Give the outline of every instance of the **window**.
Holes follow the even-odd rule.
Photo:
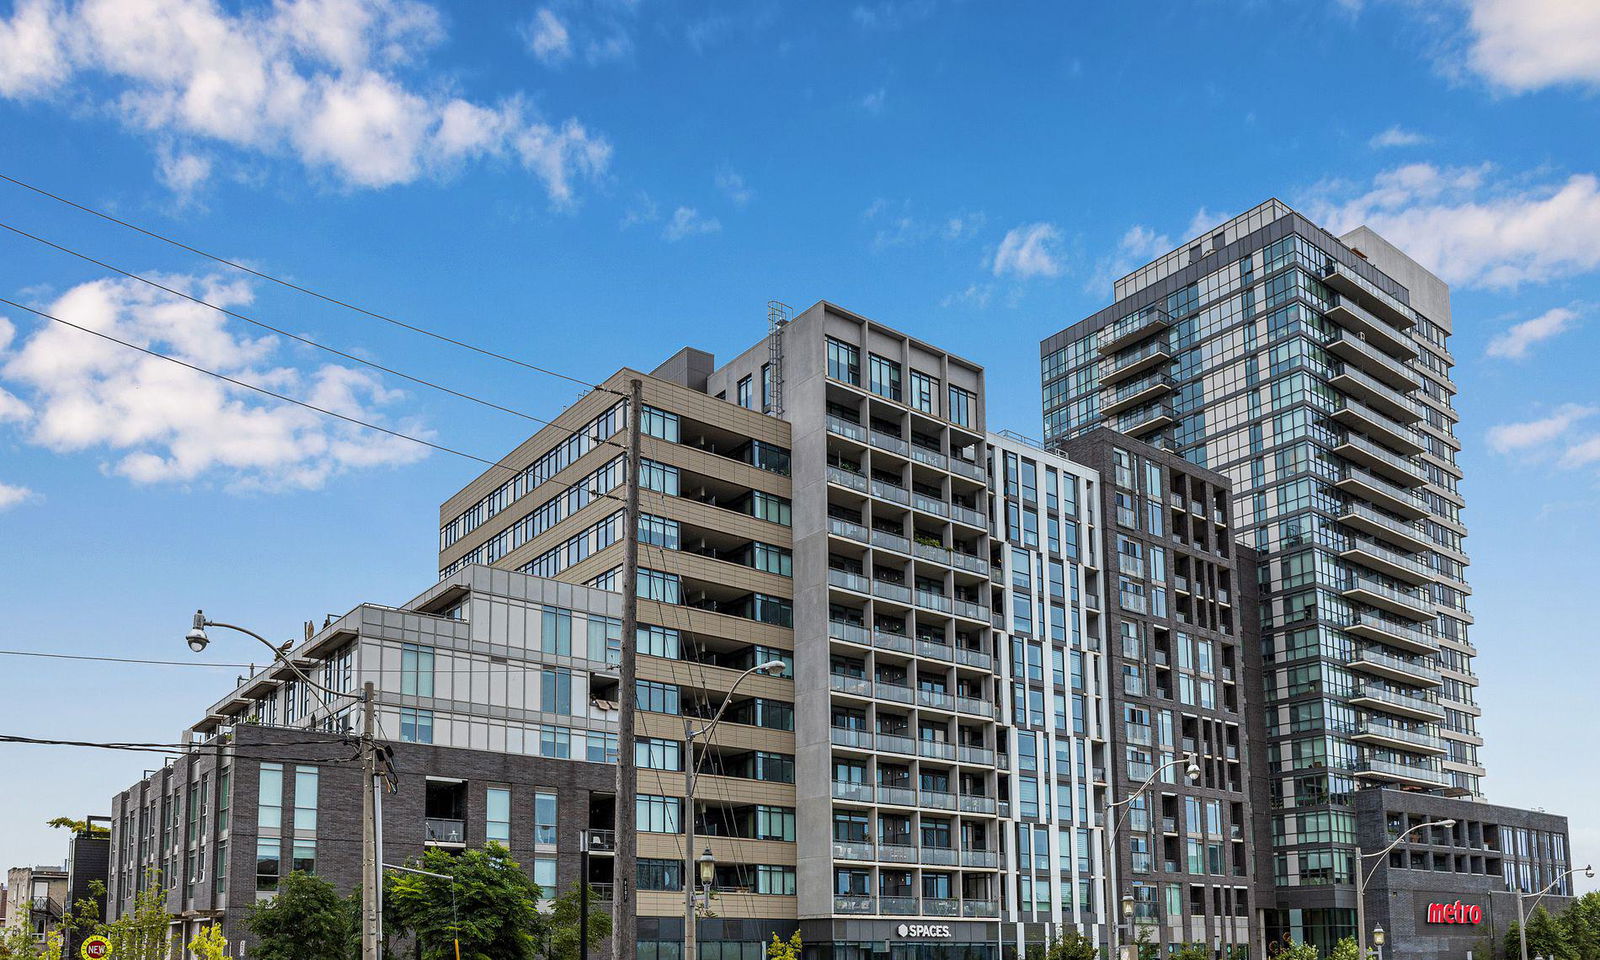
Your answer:
[[[682,862],[677,860],[670,860],[639,858],[637,862],[637,885],[640,890],[675,891],[683,889]],[[645,954],[641,950],[641,960]]]
[[[788,499],[758,491],[754,491],[750,500],[750,514],[756,518],[787,526],[791,525],[792,505]]]
[[[948,390],[948,405],[947,410],[948,418],[951,422],[964,427],[970,427],[974,426],[975,393],[951,385]]]
[[[643,488],[673,496],[680,494],[680,472],[677,467],[642,458],[640,464],[640,480]]]
[[[869,355],[869,388],[871,392],[895,401],[900,401],[902,397],[901,370],[899,363],[874,355]]]
[[[215,858],[213,873],[215,894],[220,895],[225,891],[227,874],[228,858],[227,850],[228,844],[226,840],[221,840],[216,843],[214,852]]]
[[[433,711],[403,708],[400,711],[400,738],[402,742],[433,744]]]
[[[756,894],[785,895],[796,895],[796,876],[794,867],[758,864]]]
[[[557,822],[558,800],[556,793],[539,792],[535,794],[534,811],[534,842],[538,845],[556,845],[558,832]]]
[[[829,337],[826,341],[827,357],[827,376],[848,384],[860,386],[859,352],[857,348]]]
[[[637,594],[638,598],[670,603],[681,603],[680,578],[675,574],[641,568],[638,573]]]
[[[673,659],[678,659],[680,654],[680,635],[678,630],[656,626],[640,625],[636,637],[637,649],[640,654]]]
[[[672,442],[678,442],[680,434],[678,415],[655,408],[645,404],[642,409],[643,414],[640,424],[640,430],[644,434]]]
[[[557,889],[557,859],[552,857],[535,857],[533,864],[533,881],[541,888],[544,899],[553,899]]]
[[[495,842],[510,846],[510,819],[511,791],[507,788],[488,788],[486,792],[486,841]]]
[[[636,709],[644,711],[677,715],[680,711],[679,686],[652,681],[638,680],[636,684]]]
[[[542,607],[540,647],[544,652],[570,656],[573,622],[572,611],[553,607]]]
[[[257,891],[274,892],[278,889],[280,871],[281,841],[277,838],[258,837],[257,842],[256,871],[256,887]]]
[[[795,837],[795,812],[792,808],[758,805],[756,809],[755,832],[755,839],[793,842]]]
[[[755,569],[787,577],[792,577],[792,554],[788,549],[758,542],[753,544],[753,561],[752,565]]]
[[[319,774],[318,768],[311,766],[298,766],[295,771],[294,794],[294,812],[293,823],[295,834],[308,833],[314,834],[317,829]]]
[[[747,376],[740,379],[737,384],[737,402],[739,406],[747,408],[752,408],[753,402],[752,377]]]
[[[640,795],[636,798],[637,828],[642,832],[665,833],[677,833],[681,830],[680,821],[681,798],[649,795]]]
[[[939,384],[938,379],[913,369],[910,374],[910,390],[909,405],[918,410],[930,413],[935,413],[935,397]]]
[[[677,741],[645,737],[636,739],[636,767],[674,771],[681,770],[681,743]]]
[[[763,413],[771,413],[773,408],[773,394],[774,390],[773,371],[770,363],[764,363],[761,367],[761,389],[762,409]]]
[[[282,824],[283,768],[281,764],[264,763],[260,767],[258,794],[258,828],[280,829]]]
[[[639,543],[674,550],[680,549],[680,531],[678,522],[667,518],[649,514],[640,514],[638,522]]]
[[[413,644],[403,644],[401,655],[401,691],[402,695],[432,697],[434,693],[434,652],[431,648],[423,647]]]
[[[570,670],[545,667],[541,669],[541,698],[540,707],[544,712],[572,715],[572,674]]]
[[[291,871],[310,874],[315,872],[316,854],[316,842],[314,838],[305,838],[297,836],[293,841],[292,850]]]

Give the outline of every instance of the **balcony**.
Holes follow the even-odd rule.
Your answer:
[[[1439,649],[1437,639],[1411,626],[1395,622],[1368,611],[1358,611],[1350,624],[1345,626],[1346,632],[1359,637],[1380,641],[1392,646],[1418,653],[1436,653]]]
[[[1345,466],[1341,471],[1334,485],[1344,491],[1363,498],[1405,519],[1414,520],[1429,516],[1429,511],[1421,499],[1412,491],[1389,482],[1366,470],[1353,466]]]
[[[1419,753],[1441,755],[1447,752],[1440,737],[1436,734],[1417,732],[1372,719],[1368,719],[1361,722],[1356,733],[1352,735],[1352,740],[1384,747]]]
[[[828,572],[828,582],[832,586],[850,590],[863,594],[870,593],[870,582],[868,578],[861,574],[848,571],[830,568]]]
[[[911,605],[912,593],[910,588],[903,585],[883,580],[873,580],[873,597],[907,605]]]
[[[876,913],[876,907],[874,898],[866,895],[859,896],[835,895],[833,910],[835,914],[870,915]]]
[[[1408,330],[1417,322],[1414,311],[1390,294],[1380,289],[1347,266],[1337,262],[1331,262],[1325,267],[1321,279],[1328,288],[1337,293],[1341,301],[1355,301],[1352,306],[1370,311],[1383,322],[1401,330]]]
[[[1168,403],[1158,401],[1149,405],[1132,410],[1119,416],[1105,417],[1107,424],[1117,431],[1137,438],[1143,435],[1163,428],[1177,422],[1173,406]]]
[[[1427,766],[1400,764],[1372,759],[1357,761],[1352,772],[1359,779],[1376,780],[1432,787],[1447,785],[1450,781],[1447,775],[1441,771]]]
[[[869,430],[869,442],[871,446],[902,456],[909,457],[910,451],[910,444],[905,440],[894,435],[876,430]]]
[[[994,900],[967,899],[962,901],[962,915],[967,918],[994,918],[999,916],[998,902]]]
[[[983,482],[987,480],[987,469],[982,465],[956,457],[951,457],[948,468],[954,473],[976,481]]]
[[[871,750],[874,743],[873,735],[868,731],[861,729],[835,726],[830,728],[830,740],[833,745],[865,750]]]
[[[830,534],[862,543],[868,543],[872,537],[867,527],[858,523],[831,516],[828,521]]]
[[[985,672],[991,671],[993,667],[993,656],[983,651],[957,646],[955,650],[955,659],[958,664],[972,667]]]
[[[918,796],[921,806],[931,809],[946,810],[955,810],[957,805],[955,794],[940,791],[920,790]]]
[[[912,501],[913,508],[921,512],[942,518],[950,516],[950,505],[937,498],[921,494],[913,494]]]
[[[1432,546],[1432,542],[1414,521],[1404,521],[1387,515],[1360,501],[1350,500],[1342,506],[1338,519],[1344,525],[1400,544],[1418,551],[1428,549]]]
[[[912,704],[915,699],[915,693],[909,685],[885,682],[880,680],[875,687],[875,695],[879,699],[905,704]]]
[[[1340,558],[1355,562],[1396,579],[1413,584],[1425,584],[1437,579],[1438,575],[1427,565],[1412,557],[1389,549],[1369,540],[1352,538],[1348,547],[1341,551]]]
[[[897,734],[879,733],[876,737],[877,748],[881,751],[902,755],[911,756],[916,754],[916,741],[911,737]]]
[[[869,633],[863,625],[834,620],[829,620],[829,638],[865,645],[869,645]]]
[[[870,492],[875,497],[901,505],[909,505],[911,499],[909,491],[904,487],[873,478],[870,482]]]
[[[880,803],[890,805],[910,807],[918,806],[916,791],[912,788],[886,785],[880,785],[878,789]],[[890,844],[880,844],[880,859],[886,859],[889,854]],[[904,862],[915,862],[914,852],[911,859]]]
[[[843,842],[835,840],[832,845],[834,859],[839,860],[870,861],[875,860],[875,852],[874,845],[870,842]]]
[[[1331,384],[1335,388],[1364,401],[1381,413],[1403,423],[1414,423],[1425,416],[1420,404],[1352,365],[1340,364],[1335,369]]]
[[[873,801],[874,791],[872,785],[864,783],[834,780],[832,784],[832,798],[857,802],[868,803]]]
[[[610,829],[591,829],[586,832],[588,839],[590,853],[615,853],[615,831]]]
[[[922,911],[924,916],[935,917],[958,917],[960,912],[960,900],[945,898],[931,898],[925,897],[922,902]]]
[[[1353,363],[1397,390],[1408,392],[1415,390],[1419,385],[1417,374],[1400,361],[1386,353],[1348,329],[1338,328],[1334,337],[1323,346],[1326,351],[1348,363]]]
[[[1105,357],[1115,353],[1134,343],[1169,327],[1171,319],[1162,309],[1155,307],[1146,307],[1138,313],[1123,319],[1102,329],[1097,339],[1100,356]]]
[[[863,443],[867,441],[867,429],[861,424],[848,421],[838,416],[830,415],[826,417],[827,432]]]
[[[907,538],[889,531],[874,529],[870,535],[870,543],[876,548],[886,549],[909,555],[911,551],[911,541]]]
[[[839,467],[829,466],[827,472],[828,482],[860,492],[866,492],[868,488],[868,482],[866,476]]]
[[[1173,358],[1164,337],[1132,350],[1102,360],[1100,364],[1100,377],[1103,386],[1117,383],[1165,364]]]
[[[959,858],[958,851],[951,847],[922,846],[920,857],[920,863],[937,866],[954,866],[958,864]]]
[[[998,852],[989,850],[964,850],[961,854],[961,863],[962,867],[985,868],[997,868],[1000,864]]]
[[[961,744],[959,748],[959,762],[991,767],[995,764],[995,752],[988,748],[975,745]],[[980,812],[994,812],[994,802],[992,798],[982,797],[974,797],[975,800],[986,800],[989,808]],[[967,798],[963,798],[963,803]]]
[[[1336,397],[1329,417],[1335,421],[1378,440],[1407,456],[1422,453],[1426,448],[1420,434],[1412,427],[1398,421],[1356,398],[1342,394]]]
[[[995,798],[986,796],[962,795],[959,802],[959,810],[963,813],[988,814],[995,814],[997,807],[997,802]]]
[[[956,616],[988,623],[991,618],[991,611],[983,605],[970,601],[958,599],[953,602],[953,612]]]
[[[1345,432],[1339,437],[1333,452],[1353,463],[1361,465],[1395,483],[1408,488],[1420,486],[1426,482],[1426,476],[1422,466],[1409,459],[1398,455],[1360,434]]]
[[[940,469],[946,469],[948,461],[946,457],[938,450],[925,447],[913,441],[911,451],[913,460]]]
[[[1405,695],[1368,683],[1359,686],[1349,702],[1353,706],[1420,720],[1442,720],[1445,715],[1444,708],[1432,700]]]
[[[919,903],[917,898],[913,896],[881,896],[878,901],[879,905],[879,913],[883,915],[908,916],[915,916],[919,914]]]
[[[920,739],[917,742],[917,752],[920,757],[939,760],[954,761],[956,757],[956,745],[947,741]]]
[[[1108,417],[1152,401],[1172,391],[1176,387],[1173,379],[1165,373],[1156,373],[1102,390],[1100,412]]]
[[[961,570],[983,576],[988,574],[990,566],[988,561],[975,555],[964,553],[959,550],[951,550],[950,555],[951,565]]]
[[[1431,621],[1435,618],[1434,606],[1431,601],[1411,592],[1392,587],[1375,580],[1351,574],[1341,592],[1344,597],[1420,622]]]
[[[866,698],[873,697],[873,682],[867,678],[836,674],[830,674],[830,690]]]
[[[426,842],[430,844],[453,845],[465,845],[465,820],[441,818],[425,818]]]
[[[916,654],[921,657],[946,661],[953,661],[953,649],[947,644],[940,641],[918,638],[915,643]]]
[[[993,718],[995,713],[994,705],[982,699],[962,696],[957,696],[956,703],[958,712],[986,718]]]
[[[916,691],[916,703],[920,707],[943,710],[954,712],[955,698],[948,692],[923,688]]]
[[[928,590],[918,589],[915,594],[915,605],[919,608],[947,614],[952,612],[952,603],[950,598],[939,592]],[[950,659],[948,654],[942,659]]]
[[[1380,676],[1391,681],[1418,687],[1439,686],[1443,683],[1442,673],[1430,666],[1410,661],[1369,648],[1358,652],[1348,664],[1352,671]]]
[[[950,515],[953,520],[967,526],[987,530],[987,519],[982,511],[973,509],[959,505],[953,503]]]
[[[908,654],[914,650],[914,642],[909,636],[880,630],[874,630],[871,635],[871,646]]]

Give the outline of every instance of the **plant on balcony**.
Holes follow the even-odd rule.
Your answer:
[[[922,534],[918,534],[914,539],[917,544],[933,548],[943,548],[943,542],[938,538]]]

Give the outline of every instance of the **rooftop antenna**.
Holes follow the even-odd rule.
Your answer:
[[[768,301],[768,312],[769,332],[768,336],[769,358],[770,394],[765,412],[781,418],[784,410],[783,399],[783,329],[790,321],[791,308],[781,301],[774,299]]]

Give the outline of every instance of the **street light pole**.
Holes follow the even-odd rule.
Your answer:
[[[1356,918],[1359,960],[1367,960],[1367,931],[1365,926],[1364,891],[1370,875],[1363,865],[1364,860],[1386,855],[1413,833],[1428,827],[1453,827],[1456,820],[1447,818],[1435,821],[1426,821],[1401,832],[1386,848],[1371,854],[1362,854],[1359,844],[1356,845],[1357,897]]]
[[[365,682],[363,689],[363,714],[360,758],[363,772],[362,803],[362,899],[361,950],[362,960],[379,960],[381,931],[381,863],[379,825],[381,814],[381,799],[378,795],[374,731],[375,715],[375,690],[373,682]],[[207,619],[202,610],[197,610],[185,639],[191,650],[197,654],[203,652],[211,642],[205,628],[212,627],[232,630],[254,638],[272,652],[275,661],[282,662],[315,696],[327,716],[333,716],[333,710],[324,694],[337,698],[349,695],[317,684],[286,654],[293,643],[276,646],[258,633],[240,626]],[[315,717],[311,717],[312,727],[315,728]]]
[[[1526,921],[1526,910],[1524,904],[1525,894],[1519,889],[1516,893],[1518,909],[1518,926],[1521,960],[1528,960]],[[1537,908],[1538,901],[1563,881],[1581,872],[1591,879],[1594,875],[1592,864],[1584,867],[1567,871],[1534,895],[1533,906]]]
[[[699,864],[691,865],[696,839],[694,801],[697,782],[704,753],[696,760],[694,749],[694,740],[709,737],[720,721],[740,683],[752,674],[759,672],[772,676],[780,676],[787,667],[781,660],[772,660],[747,669],[734,679],[718,708],[704,727],[696,730],[688,717],[684,719],[685,741],[683,763],[685,778],[685,795],[683,811],[685,844],[684,887],[685,892],[683,960],[697,960],[696,943],[696,879],[703,879],[707,887],[709,901],[709,885],[712,878],[698,878],[690,873],[699,869]],[[710,862],[710,852],[708,847],[700,863]]]
[[[1130,804],[1144,794],[1164,771],[1181,763],[1187,764],[1186,775],[1191,782],[1197,782],[1200,776],[1197,754],[1187,753],[1157,767],[1138,789],[1124,799],[1112,802],[1108,797],[1104,807],[1102,837],[1104,888],[1104,910],[1108,941],[1107,960],[1120,960],[1120,921],[1111,913],[1111,905],[1116,898],[1116,886],[1112,868],[1115,832],[1126,819],[1128,810],[1122,810],[1122,816],[1113,821],[1114,809]],[[1128,912],[1131,936],[1132,914],[1130,897]]]

